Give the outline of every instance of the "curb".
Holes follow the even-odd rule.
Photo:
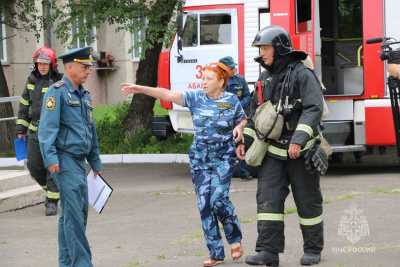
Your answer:
[[[187,154],[101,154],[100,157],[103,164],[120,164],[141,163],[189,163],[189,159]],[[24,161],[18,161],[14,158],[0,158],[0,167],[24,166]]]

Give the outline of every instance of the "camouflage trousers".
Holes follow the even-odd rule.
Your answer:
[[[213,259],[225,259],[224,249],[219,227],[218,222],[222,224],[225,236],[229,244],[241,242],[242,235],[238,218],[235,212],[233,204],[229,198],[229,189],[234,166],[228,162],[214,159],[211,165],[205,164],[204,168],[196,168],[192,163],[192,180],[195,188],[197,200],[197,205],[199,210],[202,223],[202,227],[207,246],[209,250],[209,256]]]

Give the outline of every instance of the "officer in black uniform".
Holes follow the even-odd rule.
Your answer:
[[[260,31],[256,36],[252,46],[260,47],[260,56],[255,60],[266,69],[260,76],[264,100],[270,100],[275,106],[282,99],[282,113],[284,117],[284,124],[281,137],[277,140],[266,140],[270,144],[259,171],[259,177],[257,191],[257,219],[258,237],[256,245],[257,254],[246,257],[246,263],[250,265],[264,265],[279,266],[279,253],[284,252],[284,202],[289,193],[289,184],[297,207],[300,226],[303,235],[304,245],[304,254],[299,262],[303,265],[311,265],[319,263],[323,246],[322,198],[319,181],[319,173],[307,167],[305,155],[317,145],[319,136],[318,131],[323,109],[322,94],[320,85],[314,73],[300,62],[306,58],[306,53],[294,50],[288,33],[282,28],[278,26],[268,26]],[[244,145],[240,145],[237,149],[238,158],[244,158]],[[254,113],[258,101],[254,101],[252,109]]]
[[[20,99],[18,118],[16,122],[16,130],[18,138],[26,138],[28,135],[28,155],[27,166],[31,175],[46,192],[45,211],[46,216],[57,215],[57,205],[59,198],[59,191],[55,183],[44,166],[39,146],[37,132],[40,116],[43,96],[47,91],[49,86],[62,78],[62,75],[57,71],[56,58],[56,54],[51,48],[41,47],[36,50],[33,54],[33,58],[34,68],[28,77],[25,87]]]

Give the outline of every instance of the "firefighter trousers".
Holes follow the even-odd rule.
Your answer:
[[[59,267],[93,267],[91,260],[91,253],[88,241],[85,233],[86,229],[88,210],[88,196],[85,163],[84,159],[76,159],[69,155],[64,153],[59,155],[60,167],[60,172],[53,175],[60,191],[60,198],[61,214],[59,218],[58,229],[59,263]]]
[[[283,252],[285,243],[284,232],[284,204],[289,192],[289,186],[290,186],[297,209],[301,231],[303,236],[303,249],[305,253],[319,254],[322,250],[324,241],[323,236],[322,205],[322,196],[320,188],[320,178],[318,174],[307,171],[302,157],[295,160],[281,160],[273,158],[267,155],[264,160],[259,172],[257,192],[257,222],[258,236],[256,246],[256,251],[268,251],[275,254]]]
[[[27,165],[28,169],[31,175],[44,190],[46,191],[47,201],[51,201],[56,202],[59,200],[59,191],[53,179],[44,165],[39,145],[38,138],[36,133],[30,133],[28,137],[28,143],[27,158],[28,156]]]

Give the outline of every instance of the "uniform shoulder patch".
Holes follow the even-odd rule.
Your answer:
[[[64,85],[64,81],[63,80],[59,80],[61,81],[58,81],[52,85],[56,88],[59,88]]]
[[[56,106],[56,100],[54,96],[49,96],[46,98],[45,105],[46,110],[51,110],[49,111],[55,110]]]

